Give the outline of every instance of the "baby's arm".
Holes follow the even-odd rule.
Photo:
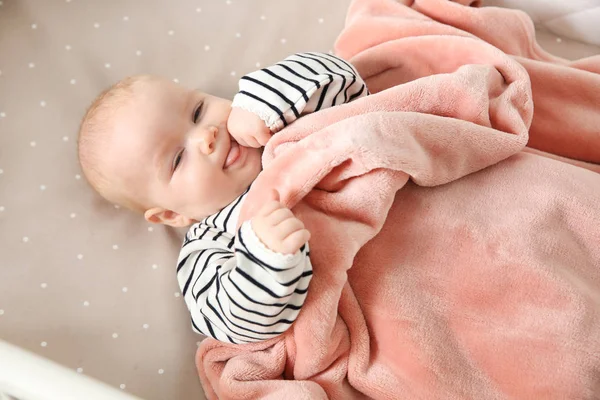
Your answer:
[[[242,77],[239,82],[239,91],[233,99],[231,115],[228,122],[228,129],[234,138],[243,145],[258,147],[265,144],[271,133],[275,133],[301,116],[319,110],[348,102],[368,94],[366,86],[355,69],[347,62],[333,55],[312,52],[295,54],[270,67],[259,70]]]
[[[178,278],[184,298],[192,316],[192,325],[196,331],[224,342],[243,343],[267,340],[285,332],[295,320],[305,300],[312,273],[306,234],[301,232],[305,229],[299,226],[287,215],[277,224],[282,207],[271,207],[272,211],[260,212],[258,217],[271,217],[271,225],[281,225],[280,230],[257,218],[243,224],[238,233],[234,253],[232,248],[214,241],[215,232],[207,226],[201,227],[193,237],[188,238],[178,266]],[[260,230],[262,226],[279,233],[274,242],[271,237],[267,242],[283,244],[279,251],[293,250],[293,254],[280,254],[266,247],[264,237],[260,239],[254,229],[254,224]]]

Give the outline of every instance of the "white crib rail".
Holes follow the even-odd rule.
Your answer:
[[[20,400],[141,400],[141,399],[125,393],[100,382],[59,365],[51,361],[0,340],[0,399],[4,398],[3,393]]]

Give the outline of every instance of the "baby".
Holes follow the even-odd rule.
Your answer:
[[[233,102],[194,90],[189,90],[170,81],[150,76],[137,76],[124,79],[105,91],[93,102],[82,122],[79,135],[79,157],[82,169],[88,181],[105,199],[143,214],[146,220],[175,227],[190,227],[183,243],[177,266],[177,279],[191,316],[192,326],[199,333],[230,343],[246,343],[269,339],[284,332],[295,320],[304,302],[312,273],[308,244],[310,234],[299,219],[273,195],[273,200],[263,205],[257,215],[237,228],[239,212],[250,186],[261,170],[261,149],[272,135],[304,114],[351,101],[368,93],[366,86],[354,68],[344,60],[328,54],[316,53],[301,53],[289,57],[277,64],[242,77]]]

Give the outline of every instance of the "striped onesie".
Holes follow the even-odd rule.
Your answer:
[[[221,341],[237,344],[267,340],[285,332],[295,320],[305,300],[312,272],[307,243],[294,255],[285,255],[271,251],[256,236],[248,220],[237,229],[239,214],[248,190],[220,211],[191,226],[186,235],[178,260],[177,277],[183,297],[190,312],[192,327],[196,332]],[[328,54],[310,52],[296,54],[270,67],[256,71],[242,77],[239,82],[239,91],[234,98],[232,105],[254,113],[261,118],[273,134],[305,114],[348,102],[368,94],[366,86],[354,68],[344,60]]]

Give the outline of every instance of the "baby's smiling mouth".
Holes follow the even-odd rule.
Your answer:
[[[240,147],[238,143],[232,138],[230,140],[230,148],[224,162],[223,168],[226,169],[238,160],[240,156]]]

